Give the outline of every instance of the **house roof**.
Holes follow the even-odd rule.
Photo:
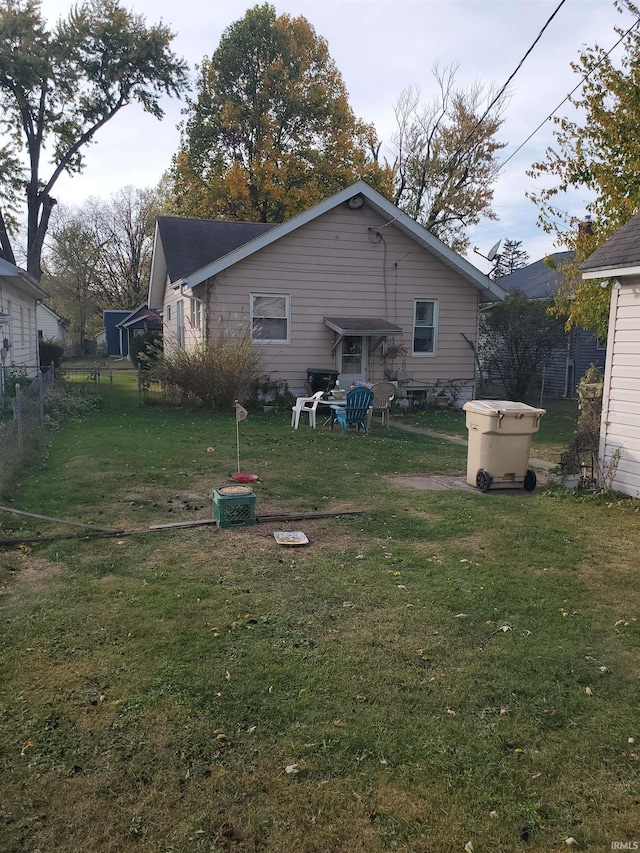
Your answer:
[[[276,227],[274,224],[211,220],[161,216],[156,222],[149,300],[156,296],[158,289],[162,294],[167,276],[171,282],[184,280],[193,273],[258,236]],[[162,298],[159,303],[155,302],[160,308]]]
[[[532,299],[541,299],[553,297],[557,290],[557,284],[561,267],[574,258],[574,251],[564,251],[550,255],[500,278],[499,283],[507,292],[519,291]],[[549,266],[549,260],[553,261],[553,266]]]
[[[70,320],[57,313],[53,308],[45,303],[41,303],[38,307],[38,309],[42,309],[50,313],[61,325],[65,326],[69,326]]]
[[[38,281],[25,270],[15,265],[0,257],[0,278],[6,279],[29,295],[37,299],[41,299],[48,298],[50,294],[42,286]]]
[[[327,326],[341,335],[387,335],[402,334],[402,328],[385,320],[380,318],[358,317],[325,317],[324,321]]]
[[[607,276],[639,274],[640,270],[640,213],[619,229],[601,246],[580,265],[584,279],[599,278]]]
[[[146,303],[143,303],[118,322],[117,327],[129,328],[137,323],[145,320],[155,322],[161,327],[162,323],[162,318],[158,312],[149,308]]]
[[[160,230],[164,227],[158,219],[149,294],[149,306],[160,307],[167,274],[174,285],[192,288],[277,241],[326,213],[358,196],[388,221],[438,258],[479,290],[481,301],[502,300],[506,294],[500,285],[492,281],[469,262],[456,253],[363,181],[359,181],[287,221],[277,225],[204,221],[204,228],[200,230],[203,221],[161,217],[176,228],[183,228],[182,237],[175,231]],[[198,237],[198,256],[187,264],[188,248],[178,249],[187,270],[190,264],[193,270],[177,277],[178,267],[174,267],[172,276],[166,255],[160,253],[174,254],[173,242],[189,239],[187,235],[192,230]],[[236,241],[243,236],[239,228],[246,225],[246,241],[232,245],[233,239],[223,245],[222,240],[228,230]],[[208,260],[201,264],[206,251],[210,252]],[[250,228],[262,229],[251,235]],[[214,239],[221,242],[214,246]]]

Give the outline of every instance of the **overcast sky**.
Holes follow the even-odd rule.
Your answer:
[[[303,15],[328,43],[331,54],[342,74],[356,115],[375,126],[386,151],[394,128],[393,106],[402,90],[409,85],[420,85],[425,102],[434,95],[432,67],[458,64],[457,80],[462,84],[481,83],[501,87],[517,67],[560,0],[296,0],[274,0],[277,14]],[[501,159],[506,160],[577,84],[578,78],[569,66],[583,47],[598,44],[607,51],[618,39],[613,26],[630,26],[634,19],[618,14],[611,0],[567,0],[513,80],[500,139],[507,144]],[[129,105],[96,135],[96,143],[87,150],[87,167],[82,175],[61,179],[53,193],[62,204],[80,205],[90,195],[107,197],[124,185],[155,187],[178,147],[182,102],[167,99],[162,123],[144,113],[140,106]],[[495,187],[494,207],[499,220],[486,220],[470,233],[473,244],[485,255],[498,239],[520,240],[533,261],[554,250],[552,239],[536,226],[537,209],[524,195],[535,183],[524,173],[553,140],[551,121],[547,123],[502,170]],[[194,66],[215,51],[224,30],[255,4],[230,0],[127,0],[124,4],[145,16],[149,24],[162,20],[177,34],[172,48],[189,62],[194,77]],[[43,13],[50,22],[65,14],[71,4],[62,0],[42,0]],[[580,215],[589,197],[579,192],[568,201],[567,208]],[[489,267],[476,253],[469,257],[483,272]],[[611,57],[619,61],[620,47]],[[566,114],[569,108],[565,104],[558,114]]]

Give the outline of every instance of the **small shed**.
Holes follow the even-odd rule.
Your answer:
[[[632,497],[640,497],[640,213],[614,233],[611,238],[590,256],[580,267],[584,279],[601,280],[601,286],[610,288],[611,293],[599,452],[599,467],[603,484]]]

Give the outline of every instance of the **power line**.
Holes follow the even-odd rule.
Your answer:
[[[583,84],[590,76],[610,55],[634,28],[640,24],[640,19],[635,22],[589,71],[555,108],[509,156],[498,168],[497,172],[501,171],[506,165],[533,137],[554,115],[563,105]]]
[[[473,127],[467,136],[449,160],[450,164],[461,153],[467,143],[481,125],[497,102],[498,102],[524,63],[535,47],[550,24],[566,1],[567,0],[560,0],[559,4],[547,20],[535,39],[526,52],[512,73],[488,106],[483,114]]]

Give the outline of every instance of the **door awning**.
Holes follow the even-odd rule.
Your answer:
[[[384,319],[372,317],[325,317],[324,322],[328,327],[336,332],[341,336],[349,335],[362,336],[386,336],[401,335],[403,332],[402,328]]]

